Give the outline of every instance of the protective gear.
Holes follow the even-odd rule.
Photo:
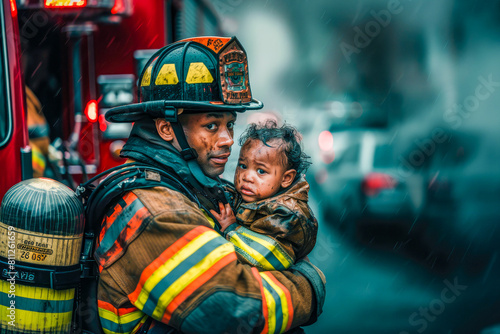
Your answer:
[[[29,136],[29,143],[32,149],[33,157],[32,161],[33,171],[33,177],[43,177],[46,168],[50,142],[49,136],[50,132],[48,124],[42,111],[42,105],[31,89],[25,85],[27,110],[27,121]]]
[[[70,333],[75,289],[80,281],[80,252],[84,227],[84,217],[83,206],[72,190],[59,182],[49,179],[40,178],[26,180],[15,185],[5,194],[0,209],[0,237],[2,246],[0,250],[0,270],[2,274],[0,282],[0,290],[5,297],[0,300],[0,307],[12,317],[4,316],[0,320],[0,332],[25,333],[41,332],[46,333]]]
[[[248,332],[281,333],[310,321],[314,323],[318,314],[316,310],[324,304],[324,295],[316,295],[315,286],[309,282],[317,282],[323,287],[319,271],[307,264],[303,274],[295,274],[296,264],[286,272],[268,271],[262,272],[238,262],[234,246],[216,232],[213,225],[193,202],[178,192],[162,187],[146,189],[136,189],[124,195],[104,218],[95,257],[101,269],[98,293],[99,315],[105,332],[132,334],[150,315],[155,319],[152,333],[158,327],[167,332],[163,326],[168,325],[183,333],[229,333]]]
[[[207,112],[212,111],[232,111],[243,112],[248,109],[261,109],[264,105],[259,101],[252,99],[249,82],[247,58],[246,53],[236,37],[231,38],[215,37],[197,37],[183,40],[164,47],[154,54],[146,65],[139,79],[138,99],[139,103],[113,108],[106,113],[106,119],[111,122],[134,122],[148,115],[154,118],[164,118],[171,122],[177,122],[177,109],[182,108],[189,111]]]
[[[145,66],[139,79],[140,86],[138,96],[139,103],[117,107],[109,110],[105,116],[109,122],[133,122],[138,121],[147,116],[154,118],[163,118],[170,122],[181,149],[181,155],[183,159],[191,163],[191,169],[198,180],[203,184],[206,178],[199,167],[194,165],[194,161],[198,156],[196,151],[189,146],[182,127],[178,122],[178,107],[188,112],[231,111],[243,112],[249,109],[260,109],[264,105],[259,101],[252,99],[249,82],[247,58],[244,49],[236,38],[208,37],[197,37],[183,40],[164,47],[154,54]]]

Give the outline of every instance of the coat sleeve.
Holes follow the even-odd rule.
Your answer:
[[[163,190],[146,198],[148,205],[149,221],[139,234],[126,244],[125,250],[111,261],[102,263],[98,295],[101,324],[107,333],[132,333],[149,316],[184,333],[229,333],[248,332],[281,333],[298,326],[316,321],[324,301],[324,281],[320,272],[306,263],[306,267],[314,269],[309,271],[293,266],[287,272],[269,271],[261,272],[237,261],[234,246],[212,229],[202,213],[186,199],[172,196],[171,191]],[[136,213],[147,202],[140,195],[142,202],[137,204]],[[137,216],[130,212],[123,219],[133,220]],[[108,230],[122,218],[118,215]],[[121,222],[125,229],[131,224]],[[163,203],[158,206],[155,201]],[[126,231],[120,234],[126,236]]]
[[[285,270],[294,264],[296,259],[296,248],[301,246],[293,243],[293,235],[302,234],[298,222],[298,218],[295,214],[288,210],[281,209],[271,214],[245,224],[241,221],[228,227],[224,232],[225,238],[233,244],[240,260],[243,262],[263,270]]]
[[[311,251],[315,244],[317,229],[317,223],[307,221],[307,218],[299,212],[295,212],[284,206],[276,206],[270,214],[262,215],[250,210],[240,210],[237,216],[238,220],[238,224],[233,224],[224,231],[224,235],[227,240],[231,241],[234,245],[240,261],[251,265],[263,270],[283,270],[287,269],[294,264],[296,260],[304,257]]]

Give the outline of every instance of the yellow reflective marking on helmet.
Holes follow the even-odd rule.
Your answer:
[[[202,83],[212,83],[214,80],[210,72],[206,66],[203,62],[193,62],[195,63],[191,63],[188,72],[187,76],[186,81],[189,84]]]
[[[161,69],[155,81],[156,86],[157,85],[174,85],[178,83],[179,81],[176,71],[175,66],[175,64],[164,64]]]
[[[143,76],[141,83],[141,87],[145,86],[149,86],[151,81],[152,65],[150,65],[146,70]]]

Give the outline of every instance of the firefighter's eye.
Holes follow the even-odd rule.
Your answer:
[[[217,129],[217,125],[214,123],[209,123],[211,124],[208,124],[205,126],[208,130],[213,131],[211,130],[215,130]]]
[[[231,123],[230,121],[227,125],[227,127],[230,131],[231,130],[234,128],[235,123],[233,120]]]

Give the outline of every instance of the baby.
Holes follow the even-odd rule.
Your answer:
[[[224,205],[220,204],[220,214],[211,210],[221,225],[221,230],[226,238],[233,243],[240,260],[263,270],[284,270],[306,256],[315,245],[318,224],[308,204],[308,194],[309,186],[303,175],[310,164],[308,156],[303,153],[300,144],[300,135],[296,129],[286,124],[278,128],[275,122],[270,121],[263,125],[251,124],[240,139],[241,149],[234,180],[235,189],[233,205],[236,215],[229,204]]]

